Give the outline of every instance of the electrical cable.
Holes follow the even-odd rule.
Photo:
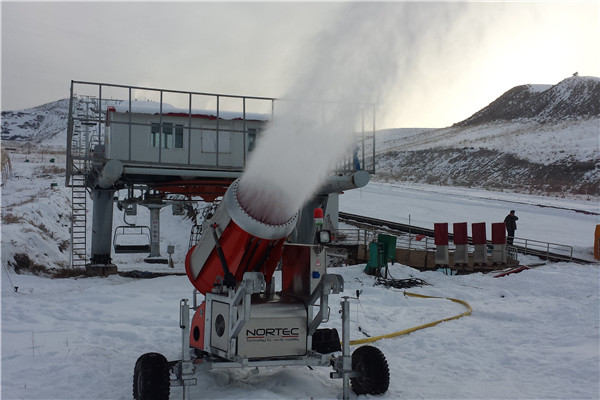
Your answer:
[[[429,286],[430,284],[423,280],[418,278],[396,279],[377,277],[375,281],[375,285],[382,285],[386,287],[392,287],[398,289],[404,289],[413,287],[418,286]]]
[[[389,278],[381,276],[381,271],[379,268],[375,281],[375,285],[382,285],[386,287],[393,287],[397,289],[404,289],[411,288],[417,286],[430,286],[429,283],[421,279],[417,278],[395,279],[388,270],[386,272],[386,276],[388,275],[391,277]]]
[[[356,345],[370,343],[386,338],[393,338],[437,325],[444,322],[470,315],[472,312],[472,307],[466,302],[462,300],[453,298],[423,295],[404,291],[403,295],[411,297],[433,299],[446,299],[464,306],[468,310],[457,315],[439,320],[400,331],[382,335],[350,341],[350,345]]]
[[[362,292],[362,290],[356,290],[356,298],[357,302],[361,309],[366,322],[368,322],[368,318],[365,310],[360,301],[360,295]],[[362,333],[364,335],[368,337],[371,337],[371,335],[364,331],[362,327],[358,324],[359,316],[359,311],[357,306],[356,311],[356,320],[358,327],[358,331]]]

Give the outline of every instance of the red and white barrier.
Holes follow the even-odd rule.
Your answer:
[[[480,223],[472,223],[472,241],[474,246],[473,261],[474,265],[487,265],[487,248],[486,229],[486,225],[484,221]]]
[[[507,261],[506,234],[505,222],[501,222],[499,223],[492,223],[492,243],[493,247],[492,256],[492,263],[505,265]]]
[[[435,258],[435,262],[436,266],[449,266],[449,254],[448,223],[434,223],[434,240],[436,247]]]
[[[468,245],[467,222],[462,222],[460,223],[453,223],[453,235],[455,247],[454,258],[454,266],[464,266],[468,265]]]

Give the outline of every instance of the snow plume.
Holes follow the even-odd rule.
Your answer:
[[[355,139],[354,135],[361,123],[361,108],[366,104],[380,101],[398,73],[395,54],[397,45],[393,38],[402,9],[398,4],[360,4],[354,3],[342,8],[337,19],[329,28],[318,34],[299,58],[298,73],[290,75],[291,86],[282,102],[277,103],[274,119],[267,128],[251,158],[240,183],[239,200],[248,213],[264,222],[277,224],[289,220],[315,192],[326,177],[334,164],[351,152]]]

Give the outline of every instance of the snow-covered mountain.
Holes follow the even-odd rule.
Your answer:
[[[69,103],[69,99],[64,99],[21,111],[2,111],[1,138],[3,142],[10,141],[33,144],[40,144],[56,146],[61,145],[66,148],[66,135]]]
[[[562,120],[570,120],[582,118],[598,117],[600,113],[600,78],[572,76],[553,86],[549,85],[523,85],[512,88],[486,107],[465,120],[454,125],[465,126],[502,121],[529,119],[544,123]]]
[[[509,90],[489,105],[465,120],[443,129],[399,129],[380,132],[377,144],[377,179],[387,181],[406,181],[444,185],[474,187],[558,196],[571,195],[596,196],[600,195],[600,78],[573,76],[555,85],[522,85]]]
[[[377,132],[376,173],[375,180],[392,182],[401,181],[481,188],[558,196],[569,195],[600,196],[600,77],[571,76],[555,85],[523,85],[512,88],[484,108],[465,120],[443,129],[391,129]],[[30,145],[40,144],[59,152],[66,144],[66,130],[69,99],[58,101],[22,111],[2,111],[2,139],[4,148],[11,143]]]

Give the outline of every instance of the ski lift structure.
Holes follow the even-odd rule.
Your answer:
[[[276,98],[183,91],[82,81],[71,81],[69,112],[67,126],[66,186],[72,188],[71,239],[71,267],[85,267],[87,274],[105,276],[118,272],[111,255],[146,251],[150,245],[150,255],[144,260],[149,263],[166,261],[160,254],[160,209],[177,201],[213,203],[223,196],[231,184],[242,175],[247,161],[266,126],[276,117]],[[323,208],[333,230],[338,229],[338,195],[341,191],[364,186],[375,171],[375,105],[357,105],[356,112],[362,114],[353,128],[360,148],[337,165],[319,191],[301,212],[306,222],[316,206]],[[147,207],[150,212],[149,224],[112,227],[114,203],[127,205],[126,212],[133,212],[133,205]],[[299,222],[293,240],[299,243],[309,243],[315,235],[312,227]],[[91,247],[88,242],[87,200],[92,199]],[[127,244],[137,234],[140,240],[147,237],[148,227],[150,231],[150,243]],[[316,120],[325,116],[328,105],[324,104],[314,114]],[[127,191],[124,198],[119,196],[120,191]],[[143,194],[135,198],[134,192]]]

